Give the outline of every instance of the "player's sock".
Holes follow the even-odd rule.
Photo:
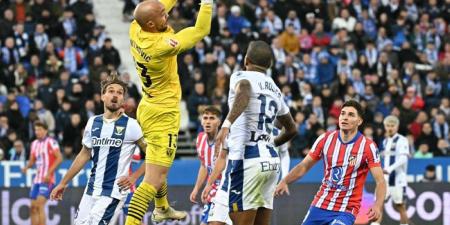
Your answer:
[[[144,182],[142,182],[136,190],[133,195],[129,205],[128,212],[128,216],[127,214],[125,225],[140,225],[142,219],[148,208],[149,203],[153,200],[157,192],[156,188],[149,184]]]
[[[155,207],[158,208],[162,209],[163,211],[169,208],[169,205],[167,197],[167,182],[164,182],[160,189],[158,191],[155,196]]]
[[[373,222],[369,225],[379,225],[381,224],[377,222]]]
[[[407,224],[399,224],[402,225],[409,225]]]

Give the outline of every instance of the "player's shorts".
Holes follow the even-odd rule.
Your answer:
[[[406,186],[389,186],[387,191],[386,198],[387,199],[391,198],[394,204],[401,204],[405,203],[406,195]]]
[[[209,205],[209,212],[207,218],[207,222],[220,222],[225,223],[229,225],[232,225],[232,222],[229,216],[228,206],[224,205],[225,204],[211,202]]]
[[[38,196],[42,196],[46,198],[47,199],[49,199],[50,194],[54,187],[54,184],[50,183],[36,183],[35,185],[34,183],[30,191],[30,197],[32,200],[36,200]]]
[[[177,145],[177,140],[180,124],[180,114],[179,107],[169,107],[159,104],[153,104],[145,101],[144,97],[137,108],[137,119],[142,129],[147,145],[145,162],[153,164],[168,167],[172,165],[175,156]]]
[[[110,221],[109,225],[113,225],[117,224],[119,217],[119,216],[123,215],[127,215],[128,213],[128,208],[131,201],[132,195],[133,197],[133,192],[130,192],[127,196],[125,200],[123,205],[122,206],[122,214],[120,210],[116,210],[113,216]]]
[[[80,202],[78,210],[74,221],[74,225],[80,225],[103,224],[109,224],[114,214],[118,213],[122,208],[123,202],[124,204],[124,199],[120,200],[118,199],[106,196],[93,196],[84,194]]]
[[[227,172],[228,172],[221,190],[227,191],[229,195],[228,201],[229,211],[232,212],[237,212],[246,210],[257,209],[261,207],[269,209],[273,209],[273,201],[274,193],[280,172],[280,160],[278,156],[271,158],[256,158],[240,160],[229,160],[227,167]]]
[[[302,225],[316,225],[320,224],[335,225],[353,225],[355,221],[355,217],[353,214],[346,212],[332,211],[319,208],[312,206],[311,206],[306,215],[302,223]]]

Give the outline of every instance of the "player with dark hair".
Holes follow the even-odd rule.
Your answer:
[[[83,147],[73,162],[70,168],[51,194],[51,199],[62,200],[63,194],[68,184],[79,171],[84,168],[85,164],[92,159],[93,165],[90,177],[84,193],[79,205],[78,212],[74,222],[75,225],[105,224],[109,224],[114,214],[121,210],[129,191],[129,189],[144,172],[145,166],[143,165],[134,173],[130,177],[129,172],[130,164],[136,147],[139,147],[143,152],[146,148],[146,144],[140,126],[136,120],[125,115],[122,110],[127,90],[127,85],[114,74],[110,76],[102,82],[101,93],[101,98],[104,103],[104,114],[94,116],[89,119],[86,125],[82,141]]]
[[[369,169],[376,182],[376,202],[370,209],[368,213],[369,220],[374,221],[378,219],[381,215],[386,191],[386,186],[380,162],[380,158],[378,150],[374,142],[363,135],[358,131],[358,127],[363,123],[363,115],[364,111],[359,103],[353,100],[349,100],[343,104],[339,118],[339,129],[327,132],[318,137],[307,156],[278,184],[275,195],[289,194],[288,185],[304,176],[315,163],[322,159],[324,160],[325,172],[322,184],[313,201],[310,208],[303,221],[303,225],[324,224],[335,224],[352,225],[359,211],[361,203],[363,188]]]
[[[249,45],[245,59],[246,71],[240,71],[231,75],[230,82],[230,89],[228,102],[230,110],[216,139],[216,148],[219,155],[214,169],[202,194],[202,201],[206,200],[214,182],[224,169],[227,163],[226,175],[222,180],[221,187],[214,200],[229,207],[229,213],[234,225],[269,225],[273,205],[273,195],[280,173],[280,160],[276,147],[285,143],[297,134],[296,128],[280,90],[271,78],[265,75],[273,62],[272,51],[269,45],[262,41],[253,41]],[[275,139],[273,133],[275,119],[285,128]]]

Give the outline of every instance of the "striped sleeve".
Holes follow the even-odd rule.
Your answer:
[[[60,151],[60,148],[58,143],[55,139],[51,138],[49,140],[49,151],[52,155],[53,154],[57,151]]]
[[[326,139],[327,133],[323,133],[325,134],[320,135],[316,140],[308,154],[315,160],[320,160],[322,157],[323,149]]]
[[[381,167],[380,156],[379,151],[377,147],[373,142],[369,142],[365,147],[366,162],[369,168],[376,167]]]
[[[202,140],[204,135],[204,132],[202,132],[198,134],[196,142],[196,148],[198,156],[201,162],[201,164],[204,164],[204,155],[202,149],[203,151],[202,146],[203,148],[202,144]]]

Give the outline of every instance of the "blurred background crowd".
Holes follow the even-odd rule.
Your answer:
[[[178,155],[195,155],[194,139],[200,128],[199,113],[205,105],[217,105],[226,116],[230,74],[243,68],[243,62],[247,45],[251,40],[263,40],[271,44],[276,59],[269,73],[280,88],[295,120],[299,134],[288,144],[291,157],[302,157],[307,153],[317,137],[328,130],[336,129],[340,110],[344,100],[357,99],[365,107],[364,124],[360,131],[380,145],[384,137],[383,118],[392,113],[400,118],[400,133],[407,136],[410,142],[412,156],[416,158],[430,158],[436,156],[450,156],[450,81],[450,0],[216,0],[217,4],[213,17],[211,34],[191,50],[178,56],[178,71],[183,92],[181,133]],[[132,83],[129,72],[121,70],[121,57],[132,57],[128,55],[121,56],[106,32],[108,28],[96,22],[92,2],[84,0],[0,0],[0,159],[5,160],[23,160],[27,158],[29,145],[34,138],[33,122],[39,119],[48,125],[50,134],[58,139],[65,158],[72,159],[80,149],[82,133],[87,119],[92,115],[102,113],[103,108],[100,98],[100,83],[112,71],[119,70],[123,79],[129,82],[129,94],[124,111],[133,118],[140,98],[139,84]],[[169,24],[177,31],[194,24],[199,5],[195,0],[180,0],[169,16]],[[130,21],[137,0],[124,0],[123,20]]]

